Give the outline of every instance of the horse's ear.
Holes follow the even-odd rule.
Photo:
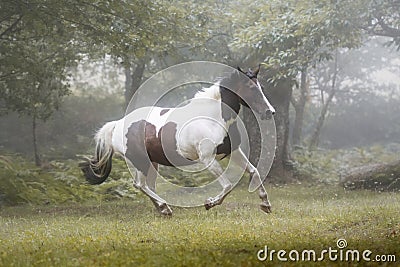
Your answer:
[[[254,70],[253,74],[257,77],[260,70],[260,68],[261,64],[257,66],[259,67],[256,68],[256,70]]]

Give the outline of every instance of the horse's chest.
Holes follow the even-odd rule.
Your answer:
[[[241,142],[241,139],[239,131],[237,127],[237,123],[235,122],[228,128],[228,133],[224,138],[221,144],[218,145],[217,148],[216,154],[220,156],[219,158],[221,159],[231,154],[232,151],[237,150]]]

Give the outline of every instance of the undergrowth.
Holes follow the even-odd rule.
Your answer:
[[[59,161],[51,161],[39,168],[19,155],[2,152],[0,156],[0,205],[14,205],[26,203],[37,205],[48,204],[57,204],[75,202],[94,202],[124,198],[135,199],[142,195],[132,185],[133,179],[123,159],[114,156],[112,172],[106,182],[100,185],[94,186],[87,184],[78,166],[79,159],[74,159]],[[326,184],[338,184],[341,176],[354,167],[376,163],[384,163],[399,159],[400,151],[400,144],[393,144],[385,146],[374,146],[367,148],[357,148],[346,150],[318,150],[310,152],[305,149],[298,149],[293,152],[295,163],[295,169],[299,177],[306,177],[307,181]],[[210,182],[215,179],[205,171],[198,173],[186,173],[173,168],[165,167],[161,169],[161,174],[172,183],[183,186],[200,186]]]
[[[134,198],[137,192],[132,188],[132,179],[127,170],[123,161],[116,159],[114,161],[113,171],[108,182],[97,186],[93,186],[86,183],[76,160],[52,161],[41,167],[37,167],[20,156],[13,154],[7,154],[0,157],[0,205],[13,205],[25,203],[36,204],[56,204],[72,202],[86,202],[118,199],[123,197]]]
[[[310,151],[308,149],[300,147],[292,152],[295,163],[295,169],[299,177],[303,177],[307,180],[331,184],[338,184],[342,176],[346,175],[353,168],[371,164],[388,163],[400,159],[400,144],[394,143],[383,146],[381,145],[377,145],[361,148],[357,147],[350,149],[327,150],[321,149]]]

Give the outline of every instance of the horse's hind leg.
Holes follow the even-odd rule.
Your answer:
[[[263,184],[261,184],[259,188],[259,197],[261,198],[262,202],[260,205],[260,209],[266,213],[270,213],[272,212],[271,207],[271,205],[268,198],[268,195],[265,189]]]
[[[152,163],[153,165],[153,169],[151,166],[147,176],[146,183],[150,189],[151,190],[155,193],[156,193],[156,187],[155,189],[156,184],[156,180],[158,171],[158,164],[156,163]],[[150,197],[153,203],[160,214],[165,215],[172,215],[172,211],[170,207],[167,205],[165,201],[161,202],[155,199]]]
[[[139,189],[150,198],[153,203],[159,212],[163,215],[172,215],[172,211],[166,203],[166,201],[159,197],[153,190],[154,188],[155,190],[155,181],[157,176],[157,172],[155,168],[151,165],[150,167],[146,177],[142,172],[137,170],[136,175],[134,186]],[[151,189],[149,185],[148,184],[148,180],[153,188]]]

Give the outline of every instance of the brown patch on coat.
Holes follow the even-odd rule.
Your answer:
[[[160,112],[160,116],[161,116],[168,112],[170,109],[162,109]]]
[[[127,150],[125,155],[137,169],[146,175],[152,163],[156,163],[168,166],[181,166],[193,164],[194,162],[181,156],[178,152],[176,139],[177,125],[173,122],[167,122],[160,130],[157,137],[156,127],[152,124],[144,120],[140,120],[131,124],[126,135],[127,141]]]

